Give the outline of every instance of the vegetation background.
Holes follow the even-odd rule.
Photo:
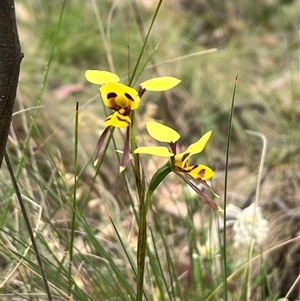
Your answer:
[[[87,69],[109,70],[118,74],[125,85],[138,57],[158,3],[153,1],[18,0],[15,5],[22,49],[25,55],[21,67],[20,82],[11,131],[7,148],[27,207],[55,300],[134,300],[135,281],[136,225],[133,211],[135,194],[131,171],[119,174],[115,149],[122,146],[123,132],[116,133],[115,145],[110,144],[98,174],[92,164],[96,142],[102,131],[106,114],[96,87],[85,80],[84,74]],[[253,256],[264,253],[254,261],[251,269],[241,267],[251,259],[249,248],[234,249],[234,232],[228,226],[226,266],[230,277],[227,293],[229,300],[275,300],[286,295],[295,284],[288,300],[299,300],[299,283],[295,282],[300,269],[299,226],[300,158],[299,123],[300,119],[299,40],[299,1],[286,0],[268,1],[217,1],[165,0],[159,10],[135,80],[135,87],[144,80],[161,75],[173,76],[182,79],[181,85],[168,92],[146,95],[137,114],[138,142],[142,145],[153,143],[145,131],[145,121],[151,118],[164,123],[180,132],[182,149],[212,128],[214,134],[200,160],[215,170],[212,186],[219,195],[223,197],[228,122],[234,79],[239,74],[231,136],[227,201],[243,209],[254,202],[262,147],[261,139],[247,134],[244,130],[252,130],[265,135],[269,140],[258,204],[269,224],[269,235],[262,245],[254,249]],[[148,300],[223,300],[222,279],[222,217],[210,212],[200,199],[195,199],[181,181],[171,176],[157,191],[149,219],[150,231],[145,291]],[[4,165],[0,175],[1,198],[0,208],[0,292],[1,300],[47,300],[35,257],[30,248],[27,231],[14,196],[7,170]],[[74,120],[76,100],[79,102],[79,138],[76,201],[78,208],[72,274],[68,269],[69,237],[71,224],[74,183]],[[163,161],[149,158],[143,158],[148,181]]]

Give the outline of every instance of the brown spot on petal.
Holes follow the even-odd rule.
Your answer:
[[[183,155],[182,160],[183,162],[190,154],[191,153],[187,153]]]
[[[130,94],[126,93],[125,92],[125,96],[129,99],[134,102],[134,100]]]
[[[122,122],[127,122],[125,123],[130,124],[129,120],[121,118],[120,116],[117,116],[117,119]]]
[[[107,99],[113,98],[117,96],[118,95],[114,92],[111,92],[107,94]]]
[[[198,177],[201,179],[203,179],[205,175],[205,169],[203,169],[198,173]]]

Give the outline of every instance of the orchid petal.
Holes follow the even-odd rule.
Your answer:
[[[138,147],[138,148],[134,150],[134,153],[146,154],[159,156],[164,157],[172,157],[174,154],[169,151],[166,147],[162,147],[158,146],[156,147]]]
[[[184,177],[181,173],[175,171],[177,175],[181,177],[198,195],[213,209],[220,212],[221,212],[225,211],[219,206],[205,193],[202,190],[189,180]]]
[[[198,141],[190,145],[185,152],[185,153],[196,154],[201,152],[204,148],[210,137],[212,133],[212,131],[209,131],[203,135]]]
[[[210,191],[215,197],[220,198],[220,196],[213,191],[213,190],[205,180],[202,180],[198,179],[199,182],[203,185],[209,190],[210,190]]]
[[[129,126],[131,122],[130,117],[126,115],[122,115],[120,112],[116,111],[115,112],[108,116],[105,121],[104,124],[104,126],[111,126],[119,128],[121,128]]]
[[[190,154],[185,152],[181,152],[183,153],[176,154],[174,158],[174,163],[176,168],[177,166],[179,169],[183,169],[185,168],[187,164],[186,164],[188,159],[190,156]]]
[[[187,163],[190,157],[195,154],[200,153],[204,148],[212,133],[212,131],[209,131],[203,135],[198,141],[192,144],[183,152],[176,155],[176,161],[182,160],[181,161],[181,166],[183,166],[187,165]]]
[[[205,181],[211,178],[214,174],[214,173],[211,168],[208,167],[204,165],[198,164],[200,165],[189,166],[185,169],[188,174],[197,180],[201,180]]]
[[[95,153],[94,166],[96,166],[98,162],[98,158],[104,141],[108,133],[109,129],[109,127],[107,127],[103,132],[99,138],[99,140],[98,140]]]
[[[106,71],[92,70],[88,70],[85,72],[85,76],[88,81],[94,84],[103,85],[109,83],[116,83],[120,81],[120,78],[116,74]]]
[[[125,142],[123,151],[123,155],[120,167],[119,166],[119,171],[120,173],[124,171],[127,165],[130,160],[130,148],[129,144],[130,136],[130,129],[128,126],[126,133]]]
[[[143,82],[139,85],[144,89],[150,91],[165,91],[170,89],[174,87],[180,83],[182,81],[178,79],[173,77],[158,77]]]
[[[162,124],[152,121],[146,123],[146,127],[150,136],[155,139],[161,142],[165,142],[169,143],[173,142],[173,143],[180,139],[180,135],[176,131]]]

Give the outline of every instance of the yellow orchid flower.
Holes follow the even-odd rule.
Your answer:
[[[100,94],[103,101],[104,105],[114,111],[105,121],[104,124],[106,126],[111,126],[119,128],[122,127],[127,127],[131,124],[130,115],[131,111],[135,110],[139,107],[140,99],[139,93],[134,89],[123,84],[119,83],[120,79],[116,74],[106,71],[92,70],[87,70],[85,74],[86,79],[90,82],[94,84],[100,85]]]
[[[187,173],[195,179],[206,180],[210,179],[214,173],[210,168],[204,165],[189,165],[188,162],[191,156],[195,154],[200,153],[204,148],[211,135],[212,131],[210,131],[203,135],[196,143],[192,144],[183,152],[176,154],[176,142],[179,140],[180,136],[176,131],[164,125],[157,122],[151,121],[153,122],[147,122],[146,125],[147,130],[151,137],[161,142],[166,142],[170,144],[170,150],[166,147],[160,147],[156,146],[150,147],[141,147],[137,148],[134,152],[154,155],[165,157],[172,157],[173,166],[174,170],[181,172]]]
[[[164,91],[173,88],[181,81],[173,77],[159,77],[148,80],[141,84],[139,91],[120,83],[120,79],[118,75],[107,71],[95,70],[86,70],[85,75],[86,79],[91,83],[99,85],[100,94],[105,106],[114,111],[103,121],[106,128],[100,137],[97,144],[95,156],[95,165],[98,159],[103,142],[108,133],[108,127],[113,127],[120,128],[127,127],[126,140],[124,146],[122,162],[121,161],[120,171],[124,170],[129,161],[130,156],[129,143],[130,135],[129,135],[131,120],[130,116],[131,112],[139,107],[141,96],[147,91]]]
[[[179,140],[180,136],[176,131],[164,125],[157,122],[152,121],[146,123],[146,127],[149,134],[152,138],[161,142],[165,142],[169,144],[169,148],[161,146],[153,146],[151,147],[147,146],[139,147],[133,151],[137,154],[147,154],[170,158],[170,163],[171,169],[177,174],[207,202],[211,208],[219,211],[223,211],[210,197],[205,194],[194,184],[183,176],[181,173],[187,174],[196,180],[201,182],[204,186],[208,188],[217,196],[206,182],[206,180],[210,179],[214,174],[211,168],[203,164],[189,165],[189,159],[194,155],[199,153],[203,150],[211,135],[212,131],[206,133],[196,142],[192,144],[183,152],[177,154],[176,149],[176,142]],[[168,172],[168,168],[164,169]]]

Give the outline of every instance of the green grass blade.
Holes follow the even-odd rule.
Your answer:
[[[229,116],[228,127],[227,143],[226,152],[225,175],[224,192],[224,222],[223,226],[224,232],[224,244],[222,250],[222,265],[223,273],[224,293],[224,301],[228,301],[228,294],[227,273],[227,249],[226,220],[226,216],[227,194],[228,173],[229,159],[229,155],[231,139],[232,124],[234,108],[236,90],[238,77],[238,73],[235,78],[231,103],[231,107]]]
[[[77,209],[76,208],[77,200],[76,196],[77,188],[77,184],[78,162],[78,124],[79,108],[79,104],[77,101],[76,105],[75,122],[75,135],[74,154],[75,152],[74,159],[74,177],[73,198],[73,208]],[[71,292],[72,267],[73,261],[73,255],[74,239],[76,224],[76,217],[75,210],[73,210],[72,213],[71,231],[70,235],[69,254],[69,283],[68,296],[70,296]]]

